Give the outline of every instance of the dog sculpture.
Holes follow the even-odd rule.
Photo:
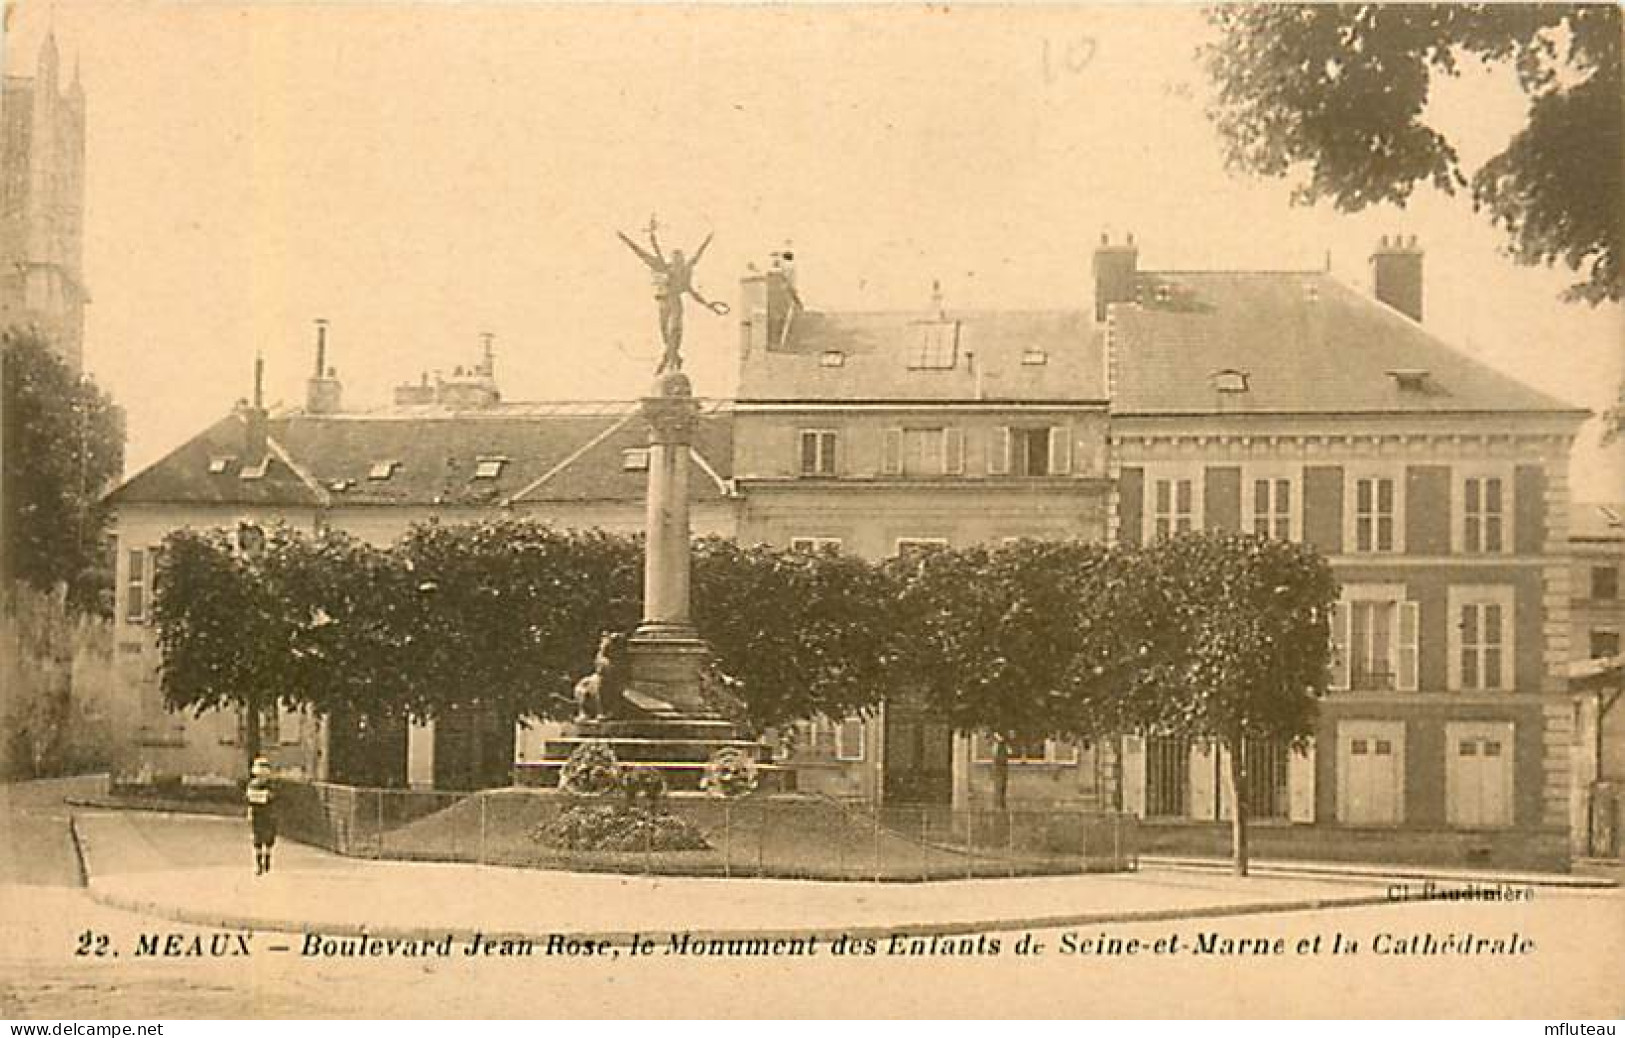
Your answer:
[[[624,693],[627,687],[629,674],[628,651],[628,639],[624,633],[603,632],[594,661],[594,672],[578,681],[574,688],[577,721],[620,718],[626,714]]]

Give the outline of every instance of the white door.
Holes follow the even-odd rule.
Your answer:
[[[1458,723],[1446,725],[1447,781],[1447,819],[1452,826],[1473,827],[1508,826],[1512,821],[1513,737],[1515,727],[1510,723]]]
[[[1341,722],[1338,726],[1338,821],[1349,824],[1378,825],[1398,824],[1404,817],[1403,777],[1404,773],[1404,722]]]

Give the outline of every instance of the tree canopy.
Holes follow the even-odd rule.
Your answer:
[[[280,525],[267,529],[263,547],[245,553],[231,531],[178,530],[166,538],[159,559],[153,615],[163,653],[162,679],[166,700],[175,709],[302,707],[350,716],[432,718],[461,707],[489,708],[504,717],[566,718],[574,715],[572,685],[591,670],[601,632],[634,629],[639,617],[642,551],[639,540],[596,531],[566,530],[522,519],[494,519],[467,524],[417,524],[396,544],[378,548],[331,528],[312,537]],[[880,568],[851,557],[813,556],[710,539],[695,552],[695,612],[749,724],[764,727],[819,714],[840,717],[878,702],[892,599]]]
[[[1403,205],[1421,183],[1450,194],[1469,187],[1474,206],[1506,233],[1508,254],[1527,266],[1561,263],[1581,276],[1564,297],[1594,303],[1621,298],[1619,206],[1625,179],[1620,10],[1615,4],[1422,4],[1250,4],[1214,6],[1207,15],[1220,37],[1203,54],[1218,93],[1210,112],[1232,167],[1270,177],[1301,175],[1293,194],[1299,202],[1327,201],[1349,213],[1382,203]],[[1466,61],[1509,66],[1529,100],[1527,120],[1502,150],[1469,175],[1451,138],[1428,121],[1427,104],[1435,76],[1455,76]]]
[[[77,377],[38,333],[12,329],[0,334],[0,365],[3,369],[3,439],[5,450],[3,501],[5,542],[0,552],[8,561],[10,577],[47,593],[66,585],[70,609],[111,615],[112,570],[105,537],[109,517],[100,495],[122,472],[125,435],[123,412],[90,379]]]

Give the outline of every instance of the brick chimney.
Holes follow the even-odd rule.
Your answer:
[[[752,268],[741,281],[741,314],[742,350],[747,353],[754,348],[774,349],[785,342],[795,315],[803,309],[796,287],[794,252],[787,243],[786,248],[771,253],[768,271],[758,272]]]
[[[315,320],[317,334],[314,371],[307,383],[306,411],[311,414],[332,414],[341,410],[342,387],[336,375],[336,369],[326,365],[326,338],[328,321],[319,318]]]
[[[482,359],[479,364],[466,368],[458,365],[449,379],[436,375],[434,401],[440,405],[457,410],[474,410],[494,406],[500,402],[500,393],[494,375],[494,334],[482,333]],[[397,401],[401,395],[397,389]]]
[[[254,380],[252,401],[242,412],[245,425],[245,436],[244,453],[245,465],[257,465],[267,452],[268,430],[268,414],[263,403],[263,387],[264,361],[262,356],[256,355],[254,366]]]
[[[1136,298],[1138,248],[1131,232],[1123,243],[1113,244],[1104,232],[1093,256],[1095,316],[1097,322],[1105,321],[1109,304],[1131,302]]]
[[[1377,299],[1418,322],[1423,319],[1423,254],[1414,235],[1407,238],[1396,235],[1391,238],[1384,236],[1370,258],[1372,285],[1372,293]]]
[[[435,402],[436,386],[430,383],[427,371],[421,373],[419,384],[403,383],[394,388],[394,402],[397,406],[431,404]]]

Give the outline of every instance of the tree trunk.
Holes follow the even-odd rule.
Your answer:
[[[1248,874],[1247,820],[1245,738],[1233,735],[1228,741],[1230,764],[1227,777],[1231,802],[1233,841],[1233,873],[1244,878]]]
[[[1007,808],[1007,801],[1009,774],[1009,751],[1007,738],[1001,734],[994,736],[992,777],[993,783],[993,805],[996,811],[1004,812]]]
[[[252,695],[247,698],[244,707],[244,743],[247,759],[248,771],[251,777],[253,763],[261,754],[261,741],[260,708],[258,697]]]

